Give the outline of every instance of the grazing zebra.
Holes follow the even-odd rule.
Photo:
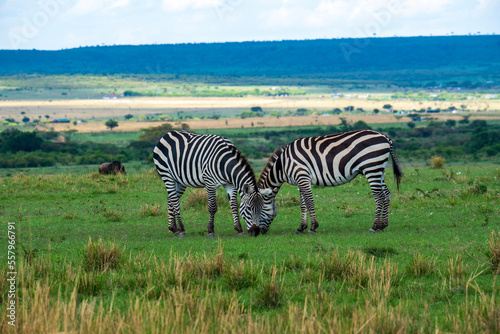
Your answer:
[[[162,137],[154,149],[153,156],[157,171],[165,184],[168,194],[168,208],[169,230],[179,236],[185,236],[186,232],[180,216],[180,198],[187,187],[200,188],[206,187],[208,199],[208,210],[210,214],[208,229],[209,237],[214,236],[214,216],[217,210],[216,191],[219,186],[223,186],[227,191],[234,220],[234,227],[239,235],[244,235],[239,219],[237,193],[240,193],[242,200],[240,212],[246,223],[248,231],[252,234],[258,235],[259,231],[258,225],[263,203],[263,194],[269,196],[272,191],[258,189],[254,173],[246,158],[236,148],[230,141],[220,136],[195,134],[187,131],[171,131]]]
[[[343,133],[298,139],[275,151],[268,161],[262,172],[258,181],[259,187],[263,189],[272,189],[272,193],[263,197],[266,209],[261,212],[260,228],[262,233],[266,233],[271,223],[277,214],[277,209],[274,199],[282,184],[286,182],[292,185],[298,185],[300,192],[300,205],[302,213],[302,223],[295,233],[300,233],[307,229],[307,213],[309,212],[311,223],[310,233],[314,233],[318,226],[311,188],[311,184],[322,186],[335,186],[344,184],[350,181],[360,173],[367,178],[376,201],[376,208],[375,219],[370,232],[380,231],[387,227],[391,195],[384,181],[384,173],[390,155],[393,161],[393,167],[398,190],[403,175],[402,170],[394,154],[391,140],[386,136],[375,131],[367,130],[358,130]]]

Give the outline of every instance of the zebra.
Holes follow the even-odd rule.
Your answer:
[[[370,185],[376,204],[375,220],[370,232],[383,231],[388,225],[388,219],[391,195],[384,181],[384,174],[390,155],[393,162],[394,175],[396,180],[398,192],[403,174],[402,169],[395,156],[393,149],[393,144],[390,138],[378,132],[370,130],[357,130],[348,132],[305,138],[300,138],[274,151],[263,170],[257,182],[260,188],[273,191],[264,195],[265,207],[261,214],[260,227],[262,233],[266,233],[277,214],[277,208],[275,204],[275,197],[284,182],[298,186],[300,193],[300,204],[302,215],[301,224],[295,233],[302,233],[307,227],[307,213],[309,212],[311,223],[310,233],[315,233],[318,225],[311,188],[311,184],[322,186],[335,186],[347,183],[353,179],[360,173],[366,177]]]
[[[157,172],[165,184],[168,194],[168,212],[169,230],[177,236],[185,236],[186,232],[180,216],[180,199],[187,187],[200,188],[206,187],[208,199],[208,209],[210,216],[208,226],[208,237],[214,237],[214,216],[217,210],[216,191],[218,187],[223,186],[227,192],[234,221],[234,227],[240,237],[245,234],[241,226],[238,214],[238,206],[237,193],[239,192],[242,199],[240,213],[245,221],[249,233],[257,236],[260,231],[258,227],[259,219],[263,205],[263,195],[270,196],[271,190],[258,190],[254,172],[244,155],[227,139],[216,135],[209,135],[197,134],[182,130],[180,131],[170,131],[162,137],[154,148],[153,157]]]

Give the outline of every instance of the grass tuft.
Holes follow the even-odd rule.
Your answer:
[[[491,268],[494,274],[498,275],[500,272],[500,232],[494,233],[496,232],[492,231],[490,236],[489,243],[489,248],[486,253],[487,257],[488,257]]]
[[[147,204],[143,205],[145,206],[141,206],[141,214],[144,216],[157,216],[161,215],[161,206],[158,204],[151,205]]]
[[[407,272],[414,277],[417,278],[430,275],[434,272],[436,263],[435,259],[426,257],[419,253],[413,255],[412,259],[406,268]]]
[[[381,258],[388,256],[395,255],[399,254],[398,253],[394,248],[390,247],[367,246],[362,249],[363,252],[370,255]]]
[[[109,269],[115,269],[119,268],[123,261],[123,255],[124,249],[113,241],[105,242],[100,237],[97,241],[93,241],[89,237],[89,241],[83,250],[83,266],[86,271],[105,271]]]
[[[106,221],[113,222],[119,222],[121,219],[121,217],[119,213],[113,210],[109,210],[109,209],[104,212],[104,217],[108,220]]]
[[[243,260],[235,264],[230,266],[223,278],[224,284],[229,288],[233,290],[241,290],[246,288],[253,287],[257,284],[259,280],[259,276],[254,270],[252,261],[248,266]]]
[[[275,264],[272,270],[271,278],[262,282],[259,286],[257,294],[258,304],[263,307],[269,309],[274,309],[278,307],[282,304],[284,291],[282,285],[278,282],[277,272],[278,270]]]

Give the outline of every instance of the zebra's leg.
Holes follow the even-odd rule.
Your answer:
[[[388,225],[389,214],[390,208],[391,194],[389,190],[385,184],[384,183],[382,187],[383,201],[383,206],[380,218],[380,222],[381,230],[385,229]]]
[[[178,231],[176,224],[176,216],[179,209],[179,200],[177,195],[176,186],[176,182],[165,178],[164,181],[168,194],[168,213],[169,229],[175,236]]]
[[[307,212],[308,210],[311,221],[311,227],[309,231],[310,234],[316,233],[315,231],[319,225],[317,219],[315,212],[313,197],[312,192],[310,180],[306,180],[302,182],[299,181],[298,183],[301,195],[301,210],[304,204],[307,210],[302,212],[302,222],[300,228],[296,231],[301,232],[307,228]]]
[[[302,192],[300,194],[300,205],[302,217],[301,220],[301,224],[299,228],[297,229],[295,233],[297,234],[301,234],[304,230],[306,230],[308,226],[307,217],[308,212],[306,204]]]
[[[384,208],[385,198],[384,193],[381,186],[379,185],[373,185],[372,183],[371,187],[373,196],[374,196],[376,205],[375,217],[373,225],[371,229],[370,228],[370,232],[375,232],[383,229],[383,225],[381,219],[382,213]]]
[[[186,236],[186,232],[180,215],[180,206],[179,208],[175,213],[176,220],[178,225],[178,230],[176,234],[174,235],[179,235],[177,236],[182,237]],[[176,182],[176,187],[177,197],[180,204],[180,199],[186,189],[186,186],[182,185],[181,184]]]
[[[242,228],[239,217],[238,207],[237,192],[237,188],[235,187],[226,187],[226,189],[228,196],[230,204],[231,211],[233,216],[234,224],[234,229],[238,232],[238,236],[244,236],[245,234]]]
[[[213,237],[215,236],[214,227],[214,217],[217,210],[216,194],[217,186],[216,186],[208,184],[206,185],[206,189],[208,200],[208,210],[210,215],[209,219],[208,228],[208,237]]]

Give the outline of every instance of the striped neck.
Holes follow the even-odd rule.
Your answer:
[[[233,146],[231,150],[233,154],[234,163],[228,164],[226,172],[229,179],[233,185],[237,188],[239,193],[241,194],[243,190],[244,184],[250,184],[255,191],[257,189],[257,185],[254,172],[246,157],[242,153]]]
[[[270,157],[266,165],[262,171],[260,176],[257,182],[262,189],[269,188],[279,188],[285,181],[283,177],[283,159],[281,159],[283,152],[288,146],[283,147],[283,146],[276,149]]]

